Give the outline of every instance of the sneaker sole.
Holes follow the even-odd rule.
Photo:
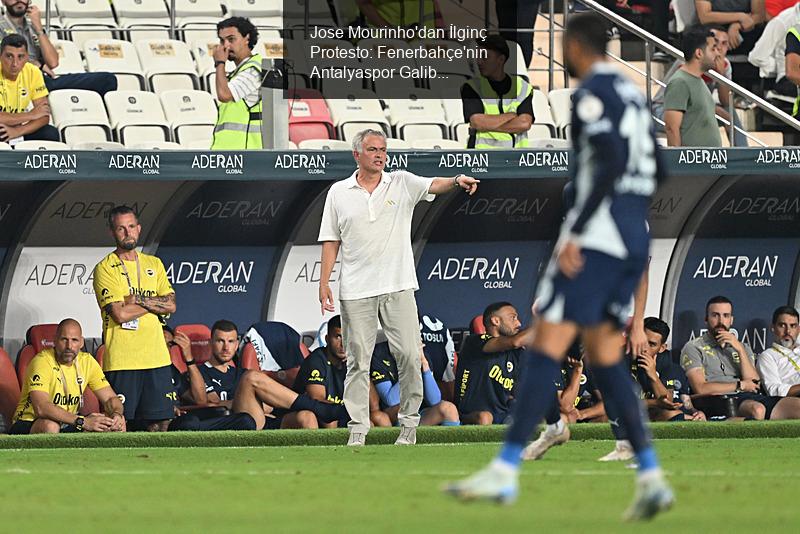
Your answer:
[[[658,514],[670,510],[675,502],[674,495],[670,494],[667,498],[652,502],[648,504],[641,515],[626,515],[624,519],[627,521],[641,521],[650,520]]]
[[[491,501],[503,505],[511,505],[517,500],[518,492],[511,490],[506,491],[494,496],[489,496],[481,495],[451,487],[445,487],[442,491],[447,494],[452,496],[463,502],[471,502],[481,500]]]

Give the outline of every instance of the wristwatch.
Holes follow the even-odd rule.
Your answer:
[[[78,416],[75,421],[74,426],[75,426],[77,430],[82,432],[84,429],[84,424],[85,420],[83,416]]]
[[[225,65],[226,63],[226,62],[221,60],[217,60],[214,62],[214,66],[216,67],[220,65]]]

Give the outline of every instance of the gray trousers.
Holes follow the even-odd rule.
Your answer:
[[[391,352],[397,363],[400,387],[400,403],[398,417],[399,424],[404,427],[416,427],[419,423],[419,410],[423,397],[420,355],[421,342],[416,304],[413,290],[405,290],[362,299],[341,301],[341,315],[344,346],[347,354],[347,373],[344,386],[344,404],[351,419],[348,425],[352,432],[368,433],[370,426],[369,407],[370,373],[371,360],[380,323],[387,338]]]

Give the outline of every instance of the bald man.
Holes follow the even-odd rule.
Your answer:
[[[9,434],[55,433],[88,431],[93,432],[126,431],[122,403],[108,383],[99,364],[90,354],[81,351],[84,345],[81,326],[75,319],[66,319],[59,323],[53,348],[45,349],[34,356],[27,368],[20,401],[17,407]],[[83,404],[83,396],[87,386],[94,392],[100,403],[103,413],[93,413],[84,417],[78,413]]]

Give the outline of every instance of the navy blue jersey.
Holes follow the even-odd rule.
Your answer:
[[[216,393],[219,397],[221,401],[233,400],[240,379],[248,370],[234,367],[228,367],[227,372],[222,372],[213,367],[210,362],[206,362],[198,367],[205,381],[207,393]]]
[[[662,175],[662,168],[658,157],[651,116],[646,100],[637,87],[606,63],[597,63],[591,72],[574,93],[571,126],[572,141],[576,156],[574,183],[574,204],[569,210],[562,232],[562,237],[571,234],[577,238],[584,249],[594,250],[621,259],[648,257],[649,238],[646,222],[650,200]]]
[[[453,340],[449,331],[439,318],[422,314],[420,318],[420,333],[424,346],[423,351],[436,381],[443,382],[451,382],[455,379],[454,374],[454,361],[455,349]]]
[[[190,387],[189,381],[186,374],[182,374],[174,365],[171,365],[170,368],[173,387],[178,399],[182,399],[181,398],[185,392],[189,391]]]
[[[482,411],[489,411],[493,413],[501,413],[509,410],[519,375],[519,365],[522,349],[491,353],[483,353],[483,347],[492,337],[486,333],[482,335],[471,335],[466,338],[459,354],[458,376],[456,383],[456,400],[460,413],[467,413]]]
[[[588,368],[584,367],[579,382],[579,388],[574,403],[575,408],[579,410],[584,410],[594,405],[599,401],[599,397],[596,395],[597,387],[594,382],[592,374]],[[574,367],[569,364],[566,361],[562,363],[560,379],[555,385],[558,391],[564,391],[568,385],[573,372]]]
[[[662,384],[673,392],[672,402],[680,402],[681,395],[690,395],[688,380],[681,366],[673,363],[670,351],[666,351],[657,355],[656,360],[656,372]],[[642,398],[649,399],[655,398],[655,394],[648,376],[644,368],[640,367],[635,359],[630,355],[626,355],[626,360],[631,370],[631,374],[638,383],[642,391]]]
[[[293,388],[298,393],[306,393],[306,385],[322,385],[325,389],[326,400],[332,403],[343,404],[344,384],[346,373],[346,365],[338,367],[331,364],[323,347],[315,350],[305,359],[298,372]]]

